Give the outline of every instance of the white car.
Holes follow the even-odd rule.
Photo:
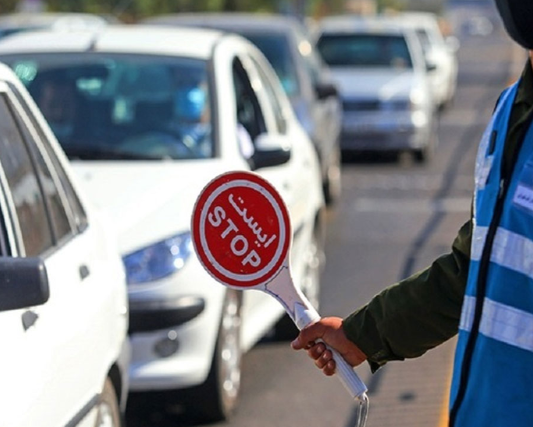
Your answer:
[[[36,105],[10,68],[0,65],[0,329],[2,333],[2,349],[0,353],[0,399],[3,403],[0,413],[0,425],[8,427],[55,426],[121,426],[127,397],[128,379],[129,343],[127,338],[128,306],[125,272],[109,223],[80,194],[68,161]]]
[[[320,21],[317,36],[317,47],[324,60],[329,66],[343,102],[343,124],[341,146],[344,152],[361,150],[394,152],[407,151],[413,153],[416,161],[426,161],[432,157],[437,143],[436,113],[437,106],[432,95],[428,71],[421,46],[414,30],[393,19],[380,16],[363,17],[359,16],[330,16]]]
[[[69,31],[74,29],[81,30],[91,28],[94,30],[114,22],[112,18],[108,19],[98,15],[87,13],[61,12],[18,12],[0,15],[0,38],[24,31],[41,30],[45,29],[63,32]]]
[[[433,69],[429,73],[434,99],[440,108],[444,108],[451,104],[456,91],[458,71],[458,62],[456,53],[458,46],[458,41],[455,37],[451,36],[446,39],[443,35],[439,26],[439,19],[434,13],[414,12],[399,14],[398,19],[402,20],[405,24],[413,28],[422,46],[427,63],[431,65]]]
[[[113,217],[128,275],[132,353],[130,384],[133,392],[188,390],[187,396],[201,396],[188,408],[201,419],[227,419],[235,406],[239,391],[242,354],[269,332],[284,313],[280,304],[263,293],[227,290],[205,271],[192,250],[190,228],[192,209],[201,189],[218,174],[232,170],[252,170],[262,175],[279,190],[289,209],[294,233],[291,260],[294,280],[316,304],[322,248],[324,202],[318,158],[311,142],[299,123],[275,73],[257,48],[241,37],[210,30],[126,26],[105,28],[97,32],[71,32],[68,37],[52,33],[14,35],[0,44],[0,60],[12,66],[42,108],[92,201]]]
[[[306,30],[298,19],[289,16],[248,13],[200,13],[196,12],[154,16],[142,22],[151,25],[201,27],[233,32],[245,37],[257,46],[269,61],[280,80],[283,88],[289,99],[297,117],[315,145],[321,166],[324,192],[326,203],[333,204],[340,199],[342,183],[341,174],[340,134],[342,115],[342,106],[327,69],[311,42]]]

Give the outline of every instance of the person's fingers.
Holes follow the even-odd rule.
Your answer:
[[[325,375],[330,376],[334,375],[336,371],[336,363],[334,360],[330,360],[325,366],[322,370]]]
[[[321,369],[324,369],[329,362],[332,361],[333,356],[330,350],[325,350],[319,357],[315,359],[315,366],[316,366]]]
[[[313,359],[317,359],[323,354],[326,349],[326,347],[323,343],[319,343],[314,345],[313,345],[308,349],[307,350],[308,355]]]
[[[296,350],[303,349],[307,345],[314,342],[322,337],[326,328],[319,322],[317,322],[302,329],[297,337],[291,344],[292,348]]]

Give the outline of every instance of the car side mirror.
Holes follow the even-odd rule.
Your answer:
[[[291,154],[291,149],[286,137],[282,135],[278,135],[260,134],[255,140],[255,151],[251,158],[253,167],[254,170],[281,165],[286,163],[290,160]]]
[[[18,309],[41,305],[48,301],[50,294],[47,274],[44,263],[40,258],[26,258],[0,257],[0,312],[5,311]]]
[[[318,99],[325,99],[331,97],[338,97],[338,91],[337,87],[333,84],[329,83],[317,83],[315,86],[315,91]]]
[[[434,62],[430,61],[426,61],[426,71],[431,72],[436,70],[437,69],[437,65]]]

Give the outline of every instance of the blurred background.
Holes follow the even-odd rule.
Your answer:
[[[21,12],[82,12],[99,14],[115,18],[125,22],[134,22],[140,19],[154,15],[170,13],[208,11],[212,12],[223,11],[237,11],[274,12],[318,19],[323,16],[346,11],[357,13],[366,13],[381,12],[388,9],[401,10],[416,10],[443,13],[446,0],[275,0],[271,1],[267,0],[76,0],[0,0],[0,13]]]

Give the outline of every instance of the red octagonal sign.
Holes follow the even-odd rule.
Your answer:
[[[267,283],[277,274],[287,257],[291,239],[290,222],[286,206],[278,193],[268,181],[253,172],[228,172],[215,178],[203,189],[196,202],[192,219],[192,230],[193,242],[200,261],[210,274],[223,284],[238,288],[250,288]]]

